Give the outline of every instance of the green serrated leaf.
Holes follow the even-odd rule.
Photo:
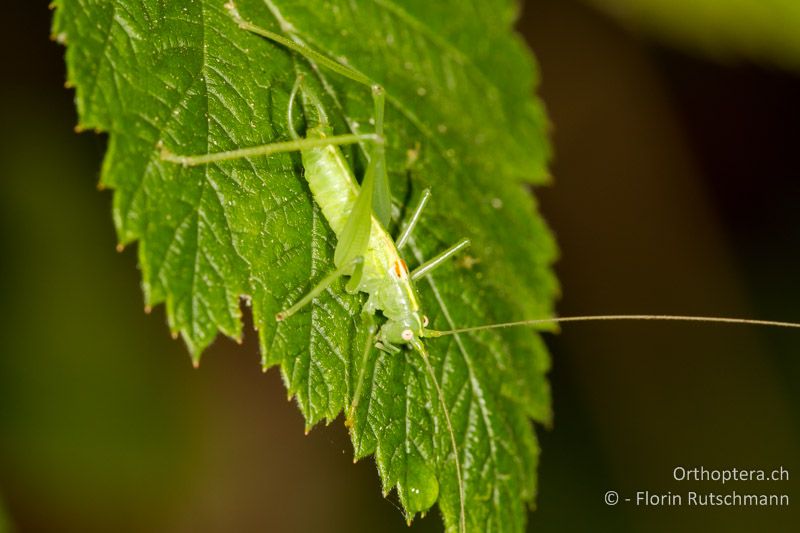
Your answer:
[[[373,108],[370,89],[310,64],[283,47],[238,28],[220,0],[58,0],[53,32],[67,44],[68,81],[75,86],[81,127],[109,132],[109,147],[103,164],[102,185],[114,189],[113,215],[121,244],[137,241],[146,305],[165,303],[171,330],[182,335],[196,360],[219,332],[238,339],[242,333],[240,299],[251,302],[265,367],[279,365],[290,394],[294,396],[310,427],[357,404],[348,418],[357,459],[374,453],[385,493],[395,488],[410,518],[438,502],[448,531],[458,530],[460,502],[453,451],[436,390],[420,357],[410,352],[392,355],[364,349],[369,325],[360,316],[364,295],[348,295],[340,281],[296,315],[277,325],[273,316],[303,295],[332,269],[336,239],[308,191],[297,154],[285,154],[185,168],[160,160],[161,145],[181,154],[202,154],[290,139],[286,107],[298,70],[313,76],[336,133],[370,133]],[[549,267],[556,255],[555,243],[526,191],[526,184],[546,181],[549,151],[543,107],[532,95],[537,76],[533,59],[511,27],[518,9],[514,1],[471,2],[414,0],[400,4],[389,0],[314,1],[240,0],[236,5],[244,17],[277,33],[287,23],[305,43],[333,59],[352,66],[386,87],[387,168],[400,221],[408,198],[429,186],[434,195],[405,251],[409,264],[418,264],[464,236],[473,240],[470,252],[420,283],[421,298],[433,327],[439,329],[550,315],[557,284]],[[464,482],[466,518],[469,531],[523,531],[526,506],[534,497],[538,447],[530,420],[550,421],[547,353],[535,332],[518,330],[446,337],[429,341],[430,358],[453,424]],[[365,169],[364,156],[355,148],[345,151],[358,177]],[[357,375],[367,376],[356,397]]]

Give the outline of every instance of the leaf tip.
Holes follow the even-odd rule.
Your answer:
[[[183,336],[190,353],[191,362],[194,369],[198,369],[200,365],[202,350],[198,348],[190,342],[184,334]]]
[[[59,44],[65,46],[67,45],[68,39],[66,32],[59,32],[59,33],[52,36],[53,40]]]

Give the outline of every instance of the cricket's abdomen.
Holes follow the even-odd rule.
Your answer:
[[[305,176],[315,200],[331,228],[338,237],[344,229],[349,214],[354,206],[359,190],[357,183],[339,148],[335,146],[327,146],[301,151]],[[322,138],[328,136],[321,126],[309,130],[307,134],[308,138]]]

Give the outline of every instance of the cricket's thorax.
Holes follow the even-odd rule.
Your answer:
[[[363,273],[358,290],[369,295],[365,311],[372,312],[379,310],[394,324],[387,324],[389,330],[399,329],[410,329],[416,333],[422,331],[419,302],[406,265],[399,255],[393,240],[373,215],[368,247],[364,257]],[[340,237],[359,194],[359,187],[340,150],[335,145],[301,151],[306,178],[315,200],[331,228]],[[317,126],[308,130],[307,138],[321,138],[329,135],[328,128]],[[388,335],[394,331],[384,331]],[[395,342],[404,342],[396,338]]]

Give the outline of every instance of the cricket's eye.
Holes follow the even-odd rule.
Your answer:
[[[401,338],[405,341],[411,341],[413,338],[413,331],[410,329],[406,329],[401,332]]]
[[[423,315],[422,323],[423,327],[427,327],[429,323],[429,318],[425,315]]]

